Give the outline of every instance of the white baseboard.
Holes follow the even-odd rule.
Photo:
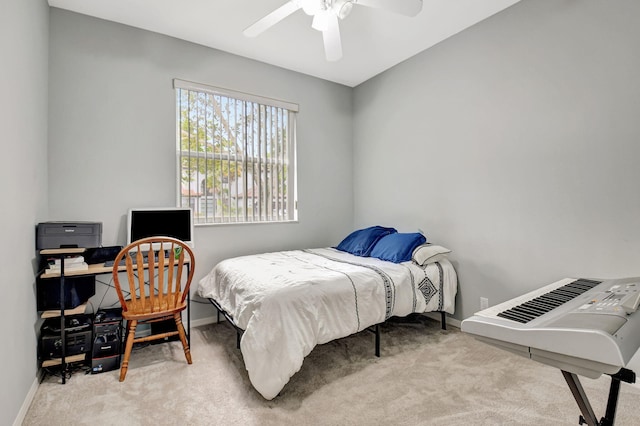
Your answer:
[[[195,320],[191,320],[191,325],[192,327],[196,327],[214,323],[217,323],[215,315],[210,317],[207,317]]]
[[[446,323],[447,327],[451,325],[452,326],[458,328],[462,327],[461,326],[461,321],[451,317],[446,314],[444,315],[447,315],[446,319]],[[423,314],[424,315],[428,317],[439,321],[441,320],[441,316],[440,312],[428,312]]]
[[[29,391],[26,396],[15,420],[14,421],[13,426],[20,426],[23,422],[29,408],[35,396],[35,394],[39,386],[39,382],[37,376],[33,382]]]

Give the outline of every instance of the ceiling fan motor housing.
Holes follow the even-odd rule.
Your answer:
[[[307,15],[313,16],[331,11],[332,12],[341,19],[347,18],[353,7],[353,0],[299,0],[299,4]]]

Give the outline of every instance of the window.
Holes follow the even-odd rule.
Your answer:
[[[177,151],[178,207],[192,207],[195,224],[274,222],[280,222],[297,220],[295,177],[295,122],[298,105],[174,79],[177,107]]]

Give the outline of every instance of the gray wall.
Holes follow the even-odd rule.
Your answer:
[[[51,9],[50,51],[49,206],[51,220],[93,220],[103,222],[103,245],[124,244],[126,213],[132,207],[168,206],[175,205],[175,95],[171,79],[177,78],[298,103],[300,107],[297,125],[297,152],[299,208],[299,222],[290,224],[232,225],[197,227],[195,237],[196,281],[223,258],[256,252],[337,244],[352,228],[352,89],[346,87],[165,36],[57,9]],[[213,316],[214,310],[211,305],[194,303],[191,318],[200,319]],[[99,300],[106,286],[98,286],[95,300]],[[108,293],[106,302],[115,301]]]
[[[0,16],[0,50],[2,57],[0,76],[3,86],[0,102],[0,137],[3,153],[0,157],[0,196],[3,200],[0,227],[1,242],[0,247],[0,265],[2,272],[2,306],[0,320],[5,334],[0,357],[0,374],[2,381],[0,388],[0,424],[9,425],[24,414],[23,404],[28,393],[35,390],[36,364],[36,341],[34,328],[37,318],[35,299],[34,259],[35,223],[46,217],[47,184],[47,118],[48,6],[45,0],[3,0]]]
[[[479,310],[479,297],[484,296],[494,305],[564,277],[609,277],[640,276],[640,168],[637,163],[640,156],[640,26],[640,2],[633,0],[615,1],[615,5],[597,0],[523,1],[356,87],[354,97],[354,163],[355,225],[376,224],[393,225],[406,232],[422,228],[430,241],[450,248],[459,274],[459,293],[455,318],[462,319]]]

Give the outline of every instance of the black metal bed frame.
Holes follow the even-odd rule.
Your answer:
[[[232,316],[221,307],[218,302],[211,298],[209,298],[210,303],[217,309],[217,322],[220,323],[220,314],[222,314],[227,321],[231,324],[236,331],[236,346],[239,350],[241,337],[244,332],[242,328],[238,327]],[[384,323],[379,323],[365,329],[375,335],[375,356],[380,358],[380,325]],[[438,311],[441,315],[441,326],[442,330],[446,330],[446,313],[443,311]]]

